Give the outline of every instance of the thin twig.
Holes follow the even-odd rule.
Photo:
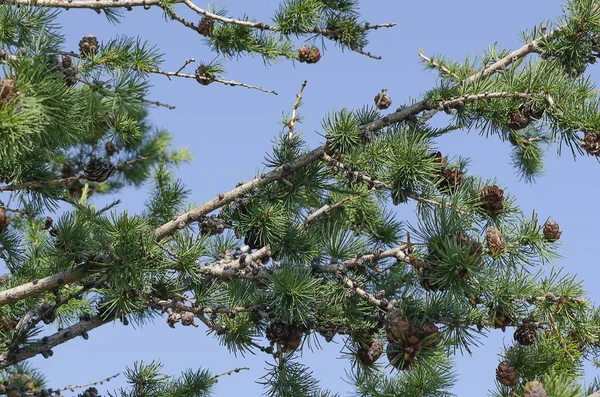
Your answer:
[[[74,391],[75,389],[79,389],[96,385],[101,384],[105,383],[103,382],[108,382],[113,379],[119,376],[121,374],[119,373],[116,374],[101,380],[92,382],[86,384],[74,385],[69,385],[65,387],[56,389],[52,389],[56,392],[60,392],[69,390],[70,391]]]
[[[423,51],[419,51],[418,55],[424,60],[431,65],[445,73],[452,76],[456,81],[460,81],[460,77],[455,73],[451,71],[447,68],[441,64],[430,58],[424,55]]]
[[[152,105],[158,106],[160,107],[164,107],[170,110],[174,110],[176,107],[173,105],[162,103],[158,101],[154,101],[143,98],[142,97],[142,102]]]
[[[241,368],[236,368],[232,370],[224,372],[220,374],[214,376],[211,380],[215,381],[216,380],[220,377],[227,375],[231,375],[233,373],[237,373],[243,370],[249,370],[249,368],[247,367],[239,367]]]
[[[319,208],[313,212],[308,216],[306,218],[298,227],[302,229],[305,229],[313,222],[318,218],[322,216],[328,215],[333,210],[342,206],[348,202],[365,196],[363,195],[352,195],[354,196],[349,196],[333,204],[326,204]]]
[[[288,140],[292,140],[295,126],[296,118],[296,113],[302,99],[303,92],[306,86],[307,82],[306,79],[302,84],[301,88],[298,94],[296,95],[296,99],[292,109],[292,113],[291,118],[288,124],[289,131],[288,134]]]

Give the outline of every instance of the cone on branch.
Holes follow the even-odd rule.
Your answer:
[[[16,99],[20,95],[20,91],[16,87],[14,83],[16,82],[12,79],[5,79],[0,81],[0,107]]]
[[[514,336],[514,340],[518,342],[521,346],[528,346],[534,344],[537,340],[537,336],[536,331],[537,327],[535,323],[531,321],[526,321],[520,326],[515,330]]]
[[[548,395],[543,386],[543,383],[539,381],[535,380],[526,383],[524,389],[524,397],[548,397]]]
[[[584,136],[581,140],[581,146],[588,154],[596,156],[600,156],[600,133],[593,131],[584,131]]]
[[[558,223],[554,221],[546,221],[543,227],[543,234],[545,239],[549,242],[554,242],[560,239],[562,232],[559,227]]]
[[[360,345],[357,352],[357,356],[359,360],[363,365],[367,366],[371,365],[378,360],[383,352],[384,345],[384,341],[379,339],[370,339],[366,345]]]
[[[208,85],[212,83],[216,77],[216,75],[209,70],[209,66],[204,64],[200,64],[198,68],[196,69],[195,74],[195,78],[198,83],[202,85]]]
[[[514,111],[509,113],[509,117],[508,128],[512,130],[518,130],[526,128],[531,122],[531,119],[524,114],[520,111]]]
[[[79,50],[82,55],[87,56],[96,54],[99,48],[99,44],[97,39],[94,35],[90,34],[81,39],[79,43]]]
[[[512,387],[516,386],[518,384],[520,375],[518,369],[514,365],[507,361],[502,361],[498,366],[496,370],[496,380],[501,384],[505,386]]]
[[[107,180],[114,172],[115,168],[109,161],[99,158],[92,158],[84,167],[84,174],[87,180],[97,182],[102,182]]]
[[[306,63],[311,64],[317,63],[321,58],[321,56],[319,48],[313,46],[310,50],[309,53],[308,60],[307,58]]]
[[[444,169],[442,172],[442,180],[439,185],[441,190],[451,190],[456,188],[462,184],[463,171],[459,169]]]
[[[500,230],[493,226],[490,226],[486,232],[486,239],[487,247],[491,255],[495,257],[499,255],[506,250],[506,244],[505,239],[503,235]]]
[[[496,309],[492,308],[489,312],[489,317],[495,329],[501,329],[504,333],[508,326],[513,325],[514,319],[509,315],[508,315],[501,310]]]
[[[495,185],[483,187],[479,200],[481,204],[481,208],[490,216],[495,216],[503,212],[504,206],[504,191]]]
[[[292,324],[288,324],[274,320],[268,327],[266,331],[266,338],[271,342],[271,346],[277,344],[282,352],[291,352],[296,350],[301,344],[304,334],[304,328],[300,326]]]
[[[7,228],[9,224],[9,220],[7,215],[6,214],[6,210],[4,207],[0,207],[0,234],[4,232]]]
[[[446,157],[444,157],[440,151],[437,151],[433,153],[432,152],[430,156],[435,164],[439,164],[439,165],[442,170],[446,167],[447,163],[447,161]]]
[[[204,36],[209,37],[211,36],[214,25],[214,21],[212,18],[204,17],[200,20],[197,29],[200,34]]]
[[[310,51],[309,47],[306,45],[304,45],[300,47],[298,51],[298,60],[303,63],[303,62],[307,62],[308,58],[309,60]]]
[[[391,97],[386,93],[382,92],[377,94],[374,98],[375,106],[376,104],[377,109],[383,110],[388,108],[391,106],[392,102]]]
[[[399,370],[406,370],[410,368],[414,362],[414,356],[411,352],[406,352],[402,345],[397,344],[393,343],[388,343],[386,349],[386,355],[390,364]]]

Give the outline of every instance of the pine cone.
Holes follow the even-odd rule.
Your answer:
[[[495,185],[484,187],[481,193],[480,200],[481,206],[489,216],[494,216],[500,214],[503,210],[504,206],[503,199],[504,191]]]
[[[390,105],[391,107],[392,102],[391,97],[386,93],[381,92],[377,94],[374,99],[377,109],[383,110],[389,108]]]
[[[40,317],[45,324],[50,324],[55,321],[57,316],[56,311],[52,304],[48,303],[45,303],[41,306],[40,311]]]
[[[502,253],[506,248],[506,243],[504,237],[500,231],[494,226],[490,226],[487,230],[486,235],[486,243],[491,255],[494,257]]]
[[[61,171],[61,177],[64,178],[69,178],[74,176],[78,173],[77,172],[75,165],[76,164],[72,161],[68,160],[63,163]]]
[[[114,173],[115,169],[113,165],[109,162],[103,159],[99,158],[92,158],[84,167],[84,174],[87,180],[92,181],[98,182],[102,182],[106,180]]]
[[[506,329],[506,327],[513,325],[513,318],[507,315],[500,310],[495,310],[492,308],[489,312],[490,319],[492,320],[495,329],[502,329],[503,333]]]
[[[9,220],[7,215],[6,214],[6,209],[2,207],[0,207],[0,234],[4,232],[7,228],[9,224]]]
[[[434,348],[438,346],[442,339],[442,335],[437,326],[432,322],[428,322],[424,328],[425,338],[424,343],[426,348]]]
[[[518,342],[520,345],[527,346],[534,344],[537,340],[536,329],[537,329],[536,324],[530,321],[525,322],[519,327],[515,330],[514,335],[514,340]]]
[[[313,64],[318,62],[321,58],[320,50],[316,47],[312,47],[309,52],[308,58],[306,61],[307,64]]]
[[[209,68],[207,65],[201,64],[198,67],[195,72],[195,77],[197,82],[202,85],[208,85],[212,83],[216,77],[213,73],[209,72]]]
[[[462,183],[463,172],[459,169],[455,169],[453,170],[449,169],[445,169],[442,173],[443,178],[439,185],[442,190],[450,190],[455,188],[461,185]]]
[[[98,51],[99,45],[98,41],[96,37],[90,34],[82,38],[79,43],[79,49],[81,54],[86,56],[89,55],[94,55]]]
[[[214,20],[212,18],[204,17],[200,20],[200,21],[197,28],[198,32],[202,35],[207,37],[211,36],[214,24]]]
[[[271,343],[271,345],[278,343],[282,352],[291,352],[297,349],[301,344],[304,334],[304,328],[293,324],[288,324],[280,322],[272,322],[266,330],[266,337]]]
[[[496,380],[503,385],[513,387],[519,382],[519,371],[514,365],[507,361],[502,361],[498,366],[496,370]]]
[[[540,119],[544,115],[545,111],[545,109],[540,107],[536,107],[532,102],[528,102],[524,103],[519,106],[519,110],[523,115],[526,118],[536,120]]]
[[[554,221],[546,221],[543,227],[543,233],[544,237],[547,241],[552,242],[559,240],[561,236],[562,232],[559,228],[559,225]]]
[[[376,361],[377,361],[383,352],[384,344],[382,340],[377,339],[375,340],[370,340],[366,346],[360,346],[357,352],[357,356],[361,363],[366,366],[372,365]]]
[[[194,321],[195,317],[193,313],[189,312],[185,312],[181,314],[181,324],[184,326],[190,326],[195,325]]]
[[[386,334],[389,342],[398,344],[407,343],[409,337],[412,333],[412,324],[405,318],[397,315],[389,314],[386,323]]]
[[[298,52],[298,60],[301,62],[306,62],[309,60],[310,50],[308,46],[304,45],[302,46],[301,46]]]
[[[581,147],[585,150],[591,155],[598,156],[600,155],[600,134],[596,132],[592,131],[584,131],[584,136],[581,142]]]
[[[14,79],[5,79],[0,82],[0,106],[10,102],[18,97],[20,93],[14,84]]]
[[[509,113],[509,117],[508,128],[512,130],[519,130],[527,127],[531,123],[531,119],[529,118],[520,111],[514,111]]]
[[[548,397],[548,395],[544,389],[543,387],[543,383],[540,382],[536,380],[534,380],[526,383],[524,389],[524,397]]]
[[[447,159],[444,157],[440,151],[439,151],[432,153],[430,156],[430,158],[432,158],[434,163],[439,164],[441,169],[444,169],[447,163]]]
[[[393,366],[399,370],[406,370],[410,368],[414,361],[414,356],[409,353],[410,352],[405,352],[404,346],[392,343],[388,343],[386,350],[386,354],[389,362]]]
[[[115,154],[115,153],[119,153],[119,150],[113,142],[107,141],[105,144],[105,149],[108,156],[111,156]]]

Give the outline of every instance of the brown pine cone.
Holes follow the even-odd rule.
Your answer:
[[[310,52],[310,50],[308,46],[304,45],[302,46],[301,46],[298,52],[298,60],[301,62],[307,62],[309,58]]]
[[[14,84],[15,81],[12,79],[5,79],[0,81],[0,106],[10,102],[14,99],[18,97],[20,93]]]
[[[424,328],[425,338],[424,343],[426,348],[434,348],[438,346],[442,339],[442,335],[437,326],[432,322],[428,322]]]
[[[2,207],[0,207],[0,233],[3,233],[7,228],[9,224],[9,220],[7,215],[6,214],[6,209]]]
[[[531,119],[525,115],[520,111],[514,111],[509,114],[509,118],[508,127],[512,130],[519,130],[527,127],[531,123]]]
[[[412,324],[405,318],[397,315],[389,314],[386,323],[386,334],[389,342],[398,344],[407,343],[409,337],[412,333]]]
[[[494,216],[499,214],[503,211],[504,205],[503,199],[504,191],[495,185],[484,187],[482,191],[480,196],[480,200],[481,206],[489,216]]]
[[[297,349],[301,344],[304,334],[304,330],[302,327],[292,324],[288,324],[280,322],[272,322],[266,330],[266,338],[271,342],[271,346],[277,343],[280,347],[282,352],[291,352]]]
[[[462,183],[463,172],[459,169],[446,169],[442,171],[442,180],[440,183],[440,189],[452,189],[457,187],[461,185]]]
[[[536,324],[530,321],[525,322],[519,327],[515,330],[514,335],[514,340],[518,342],[520,345],[527,346],[534,344],[537,340],[536,328],[537,330]]]
[[[487,229],[486,236],[486,243],[491,255],[495,257],[503,252],[506,248],[506,243],[504,237],[500,231],[500,230],[493,226],[491,226]]]
[[[377,340],[370,340],[366,346],[360,346],[357,352],[357,356],[361,363],[366,366],[371,365],[376,361],[377,361],[383,352],[384,344],[383,340],[375,339]]]
[[[90,34],[82,38],[79,43],[79,49],[81,54],[84,55],[93,55],[98,51],[99,45],[98,41],[96,37]]]
[[[406,370],[410,368],[414,361],[414,356],[411,351],[406,352],[404,346],[392,343],[388,343],[386,350],[386,354],[390,364],[399,370]]]
[[[377,108],[381,110],[389,108],[390,105],[391,107],[392,102],[391,98],[387,93],[381,92],[383,93],[379,93],[374,97],[374,101]]]
[[[584,136],[581,141],[581,147],[585,150],[591,155],[598,156],[600,155],[600,134],[594,131],[584,131]]]
[[[517,385],[519,381],[519,371],[514,365],[507,361],[502,361],[498,366],[496,370],[496,380],[503,385],[513,387]]]
[[[313,46],[310,50],[309,53],[308,58],[306,61],[307,64],[313,64],[318,62],[321,58],[320,50],[316,47]]]
[[[547,241],[552,242],[559,240],[561,236],[562,232],[559,228],[559,224],[554,221],[546,221],[543,227],[543,233],[544,237]]]
[[[548,397],[548,395],[543,387],[543,383],[539,382],[541,381],[534,380],[526,383],[524,389],[524,397]]]
[[[441,169],[445,168],[446,164],[447,164],[447,160],[442,154],[440,151],[438,151],[431,154],[430,157],[431,158],[433,159],[434,163],[439,164]]]
[[[202,35],[208,37],[211,35],[213,28],[214,24],[214,20],[212,18],[204,17],[200,20],[200,21],[197,28],[198,32]]]

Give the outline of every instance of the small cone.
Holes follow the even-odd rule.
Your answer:
[[[298,52],[298,60],[301,62],[307,62],[309,58],[310,52],[310,50],[308,46],[304,45],[302,46],[301,46]]]
[[[543,387],[543,383],[540,382],[536,380],[534,380],[526,383],[524,389],[524,397],[548,397],[548,395]]]
[[[451,169],[445,169],[442,173],[443,178],[440,184],[440,188],[445,189],[453,189],[461,185],[462,183],[463,172],[459,169],[449,170]]]
[[[5,79],[0,82],[0,106],[10,102],[14,99],[18,97],[20,93],[14,84],[14,79]]]
[[[412,325],[406,318],[399,316],[388,315],[388,319],[386,323],[386,334],[389,342],[394,343],[406,343],[412,330]]]
[[[389,108],[390,105],[391,107],[392,102],[391,97],[386,93],[381,92],[377,94],[374,99],[375,104],[377,108],[381,110]]]
[[[583,139],[581,141],[581,146],[588,154],[596,156],[600,156],[600,134],[596,132],[592,131],[585,131]]]
[[[514,365],[507,361],[502,361],[498,366],[496,370],[496,380],[503,385],[511,387],[515,386],[519,381],[519,371]]]
[[[1,207],[0,208],[0,233],[2,233],[7,229],[9,222],[9,220],[6,214],[6,212],[5,208]]]
[[[405,352],[404,346],[392,343],[388,343],[386,350],[386,354],[389,362],[393,366],[399,370],[406,370],[410,368],[414,361],[414,357],[409,352]]]
[[[291,352],[297,349],[301,344],[304,334],[304,328],[292,324],[288,324],[280,322],[272,322],[266,330],[266,337],[271,343],[271,345],[278,344],[282,352]]]
[[[216,77],[214,74],[208,71],[208,66],[203,64],[202,64],[196,69],[195,73],[195,77],[197,82],[202,85],[208,85],[212,83]]]
[[[495,185],[484,187],[482,191],[480,196],[480,200],[481,206],[489,216],[494,216],[499,214],[503,211],[504,205],[503,199],[504,191]]]
[[[362,364],[367,366],[372,364],[377,361],[383,352],[384,344],[383,340],[376,339],[378,340],[372,340],[365,346],[360,346],[357,352],[358,359],[360,360]]]
[[[520,111],[514,111],[509,114],[508,128],[512,130],[519,130],[527,127],[531,123],[531,119],[525,115]]]
[[[321,58],[320,50],[316,47],[312,47],[309,52],[308,58],[306,61],[307,64],[313,64],[318,62]]]
[[[518,342],[521,346],[528,346],[533,344],[537,341],[536,328],[535,323],[529,321],[525,322],[521,326],[516,329],[514,335],[514,340]]]
[[[79,43],[79,49],[81,54],[84,55],[93,55],[98,51],[99,45],[98,41],[96,37],[90,34],[82,38]]]
[[[430,157],[431,158],[433,159],[434,163],[439,164],[441,169],[445,168],[446,164],[447,164],[447,160],[442,154],[440,151],[438,151],[431,154]]]
[[[496,256],[502,253],[506,249],[506,245],[504,237],[500,231],[494,226],[490,226],[487,230],[486,235],[486,240],[487,246],[492,256]]]
[[[203,17],[200,21],[197,28],[198,32],[202,35],[208,37],[211,35],[213,28],[214,24],[214,20],[210,18],[204,17]]]
[[[548,221],[544,224],[543,229],[543,233],[544,237],[547,241],[552,242],[559,240],[561,236],[562,232],[559,228],[559,225],[554,221]]]

